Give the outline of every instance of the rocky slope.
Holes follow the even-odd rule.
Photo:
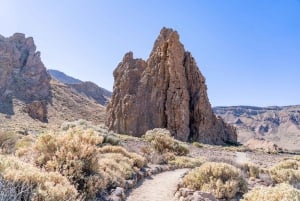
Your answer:
[[[237,129],[238,133],[238,140],[243,143],[247,141],[251,138],[264,138],[273,142],[279,145],[280,147],[292,150],[299,150],[300,144],[300,104],[295,106],[275,107],[259,107],[243,106],[221,107],[215,107],[214,110],[215,113],[220,116],[227,122],[234,125]]]
[[[65,73],[55,70],[48,70],[52,77],[61,82],[68,85],[69,86],[74,89],[79,93],[89,98],[93,99],[97,102],[102,105],[106,105],[109,101],[112,95],[113,94],[109,91],[105,89],[100,87],[94,83],[89,81],[85,82],[67,75]]]
[[[205,79],[199,70],[195,61],[189,52],[185,51],[183,46],[180,42],[178,33],[171,29],[163,28],[155,43],[152,51],[148,60],[134,59],[132,52],[127,53],[114,72],[114,89],[111,101],[107,107],[107,124],[110,129],[120,133],[126,133],[138,136],[142,135],[148,130],[155,128],[167,128],[175,138],[185,141],[192,140],[215,144],[234,143],[237,137],[234,129],[224,123],[222,119],[216,117],[213,112],[207,96],[207,88],[205,83]]]
[[[12,36],[7,38],[0,36],[0,120],[1,130],[13,130],[23,128],[29,130],[50,127],[57,127],[63,122],[67,120],[85,119],[90,120],[96,123],[104,122],[105,116],[105,108],[96,102],[77,92],[69,86],[54,80],[52,80],[41,60],[40,53],[36,51],[36,47],[32,37],[25,38],[25,34],[17,33]]]
[[[61,82],[67,84],[78,84],[82,83],[82,81],[78,79],[65,74],[66,73],[57,70],[51,69],[49,69],[48,72],[52,77]]]

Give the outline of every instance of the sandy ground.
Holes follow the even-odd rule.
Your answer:
[[[248,158],[246,153],[244,152],[236,152],[236,162],[239,164],[243,164],[251,162],[250,161],[250,159]]]
[[[177,170],[164,172],[153,176],[144,180],[141,184],[132,190],[129,194],[126,200],[129,201],[175,201],[174,194],[177,189],[177,185],[179,182],[184,173],[188,171],[188,169],[179,169]]]

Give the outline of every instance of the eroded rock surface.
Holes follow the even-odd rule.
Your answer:
[[[0,100],[3,101],[8,98],[13,97],[29,102],[37,100],[44,100],[50,97],[50,77],[47,72],[40,58],[40,52],[36,52],[36,47],[34,43],[33,38],[30,37],[26,38],[24,34],[17,33],[12,36],[8,38],[0,36]]]
[[[194,59],[190,53],[185,51],[183,46],[180,42],[178,33],[171,29],[163,28],[155,43],[152,51],[148,60],[134,59],[132,52],[127,53],[114,72],[114,77],[115,81],[112,99],[107,108],[107,124],[110,129],[120,133],[125,133],[140,136],[148,130],[155,128],[167,128],[175,138],[185,141],[190,140],[194,140],[207,143],[222,144],[229,142],[236,142],[237,137],[234,128],[224,123],[222,119],[216,117],[213,112],[207,96],[207,88],[205,83],[205,79],[199,70],[197,65]]]

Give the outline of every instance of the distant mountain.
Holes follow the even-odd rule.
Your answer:
[[[72,77],[64,73],[57,70],[54,70],[50,69],[48,71],[51,76],[57,80],[69,86],[74,89],[79,93],[88,97],[89,98],[93,99],[98,103],[102,105],[106,105],[110,99],[113,93],[101,87],[90,81],[84,82],[78,79]]]
[[[57,70],[49,69],[48,72],[52,77],[61,82],[67,84],[78,84],[83,82],[80,80],[67,75],[66,74],[62,72]]]
[[[243,143],[251,138],[256,137],[263,138],[271,141],[277,144],[281,147],[293,150],[300,149],[300,105],[296,105],[292,106],[285,106],[281,107],[277,106],[267,107],[239,106],[221,107],[217,107],[213,108],[216,115],[220,116],[228,123],[233,124],[237,128],[238,132],[238,140]]]

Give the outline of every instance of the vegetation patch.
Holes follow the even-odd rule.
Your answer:
[[[198,190],[211,193],[217,198],[222,198],[229,199],[234,197],[238,192],[245,193],[247,190],[247,186],[245,181],[242,176],[241,171],[237,168],[231,165],[224,163],[207,162],[199,167],[193,170],[183,178],[183,186],[194,190]]]
[[[242,201],[296,201],[300,200],[300,191],[287,184],[279,184],[274,187],[266,187],[256,188],[245,194],[244,195],[244,199],[243,197]]]
[[[300,161],[295,158],[293,159],[284,160],[273,166],[269,171],[269,173],[271,177],[275,183],[287,183],[292,185],[296,187],[299,187],[300,183]]]
[[[150,142],[154,149],[160,153],[164,153],[171,152],[175,154],[180,156],[187,155],[189,152],[188,147],[181,142],[173,138],[168,130],[159,128],[158,128],[151,130],[147,131],[145,135],[143,137],[146,141]]]

